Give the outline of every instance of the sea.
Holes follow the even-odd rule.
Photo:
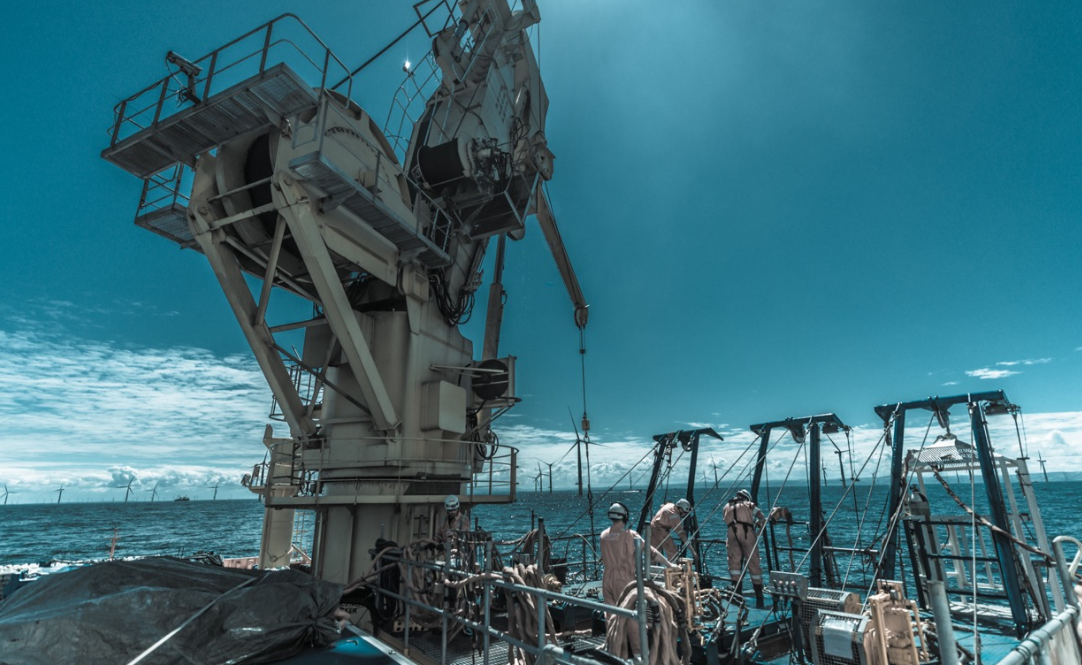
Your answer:
[[[116,556],[191,555],[200,552],[214,552],[226,558],[258,555],[263,511],[258,499],[136,502],[36,504],[0,506],[0,568],[17,564],[46,564],[52,562],[106,559],[115,536]],[[476,525],[492,533],[497,541],[510,541],[523,535],[544,518],[546,531],[554,540],[554,554],[574,558],[589,540],[575,535],[591,533],[589,499],[573,490],[520,493],[513,504],[475,506],[470,515]],[[861,546],[874,545],[874,534],[883,530],[886,496],[882,486],[869,490],[860,482],[848,493],[836,482],[822,488],[822,504],[830,519],[827,529],[835,546],[855,544],[859,533]],[[1082,517],[1079,512],[1082,481],[1044,482],[1037,480],[1033,483],[1048,537],[1062,535],[1082,538]],[[697,487],[695,505],[702,536],[706,541],[723,541],[725,529],[720,508],[734,488]],[[646,494],[642,489],[594,492],[593,528],[595,533],[610,525],[605,515],[610,504],[618,500],[630,507],[634,527]],[[789,507],[797,521],[808,520],[807,488],[762,488],[762,503]],[[971,485],[964,476],[948,480],[961,501],[975,505],[977,511],[987,515],[987,500],[982,496],[983,485]],[[960,514],[961,508],[936,484],[927,488],[934,512]],[[778,524],[773,536],[778,543],[807,548],[806,528],[795,526],[788,532]],[[719,542],[708,544],[705,560],[720,573],[724,568],[724,551]],[[650,513],[666,498],[673,501],[681,497],[672,487],[658,491]]]

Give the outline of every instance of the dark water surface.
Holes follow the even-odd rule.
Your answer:
[[[217,501],[47,504],[0,506],[0,565],[65,560],[106,558],[115,528],[118,539],[117,556],[190,554],[199,551],[213,551],[226,556],[246,556],[258,554],[263,508],[257,500],[221,500]],[[586,498],[570,490],[551,493],[523,493],[515,504],[478,506],[472,516],[499,539],[514,539],[528,531],[537,516],[544,517],[549,535],[590,532]],[[1082,526],[1079,503],[1082,498],[1082,482],[1035,483],[1035,488],[1048,535],[1082,535]],[[855,542],[860,514],[868,507],[861,537],[865,546],[880,530],[886,494],[878,488],[868,501],[868,489],[858,482],[855,508],[852,493],[845,497],[829,529],[836,545]],[[697,513],[704,538],[724,539],[724,526],[718,506],[728,492],[700,486],[697,491]],[[595,529],[599,531],[610,523],[605,517],[608,506],[616,499],[627,504],[632,512],[632,523],[636,522],[645,493],[625,490],[607,494],[595,492]],[[777,502],[790,508],[798,521],[808,519],[806,489],[785,488]],[[842,488],[834,484],[821,489],[823,504],[829,514],[839,502]],[[930,492],[944,511],[961,512],[937,485]],[[969,482],[958,483],[957,492],[967,503],[971,500]],[[775,486],[767,495],[765,486],[761,494],[764,511],[779,491]],[[986,512],[986,502],[980,499],[981,485],[977,485],[977,509]],[[807,545],[799,527],[793,527],[794,539]],[[720,564],[724,553],[719,550],[709,558]],[[670,499],[680,498],[670,490]]]

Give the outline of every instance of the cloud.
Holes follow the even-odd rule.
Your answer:
[[[134,479],[134,486],[189,487],[210,484],[222,478],[232,485],[266,453],[261,440],[270,408],[270,392],[255,360],[245,355],[218,356],[201,348],[139,348],[58,334],[50,319],[41,329],[25,325],[16,330],[0,331],[0,479],[29,493],[32,489],[66,487],[107,494]],[[60,318],[66,310],[62,303],[47,303],[46,310]],[[21,503],[33,499],[28,494],[20,494]]]
[[[999,379],[1019,374],[1022,372],[1008,370],[1004,370],[985,368],[966,371],[966,375],[984,380]]]
[[[951,386],[958,385],[959,382],[955,381],[949,381],[942,384],[944,386]]]
[[[1046,364],[1051,362],[1052,358],[1040,358],[1036,359],[1029,359],[1013,361],[1001,361],[996,363],[997,366],[1008,366],[1006,367],[1021,365],[1031,366],[1029,365]]]

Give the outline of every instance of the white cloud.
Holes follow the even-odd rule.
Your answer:
[[[958,385],[959,382],[955,381],[949,381],[942,384],[944,386],[951,386]]]
[[[1029,359],[1013,361],[1001,361],[996,363],[997,366],[1007,366],[1028,365],[1026,366],[1041,364],[1046,364],[1051,362],[1052,358],[1039,358],[1037,359]]]
[[[999,379],[1019,374],[1021,372],[1010,370],[1004,370],[984,368],[966,371],[966,375],[984,380]]]
[[[265,454],[262,437],[270,406],[270,392],[254,359],[246,356],[220,357],[198,348],[127,348],[108,343],[63,336],[50,330],[25,327],[0,333],[0,479],[19,490],[19,502],[33,501],[32,491],[63,486],[105,496],[134,478],[133,487],[152,487],[156,481],[169,488],[198,487],[224,479],[222,488],[237,486],[238,478]],[[47,311],[63,317],[63,303],[48,303]]]

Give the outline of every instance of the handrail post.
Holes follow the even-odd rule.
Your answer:
[[[484,580],[483,585],[484,625],[491,627],[491,584],[489,580]],[[485,559],[484,572],[488,573],[493,571],[493,565],[492,556],[493,544],[491,538],[485,543]],[[483,632],[483,665],[489,665],[490,637],[489,629]]]
[[[547,601],[542,595],[536,596],[537,608],[538,630],[538,656],[539,658],[545,647],[546,635],[545,613]]]
[[[115,146],[125,119],[126,108],[129,100],[125,100],[120,103],[114,128],[111,140],[110,147]]]
[[[274,21],[270,21],[267,25],[265,38],[260,60],[259,73],[262,74],[264,73],[271,41]]]
[[[637,596],[636,608],[638,616],[638,629],[640,645],[640,662],[649,663],[649,651],[646,620],[646,605],[644,591],[644,579],[646,568],[646,555],[648,544],[643,540],[635,539],[636,576]]]
[[[206,80],[204,86],[204,90],[201,99],[205,101],[209,98],[210,94],[212,80],[214,76],[218,54],[218,50],[211,54],[210,62],[208,68]]]
[[[410,652],[410,637],[411,615],[411,581],[413,578],[413,564],[412,560],[406,560],[407,583],[405,585],[405,599],[404,622],[404,644],[403,649],[404,655],[408,657]]]
[[[320,89],[320,96],[322,97],[325,93],[325,88],[331,53],[329,48],[326,48],[323,66],[321,74]]]

